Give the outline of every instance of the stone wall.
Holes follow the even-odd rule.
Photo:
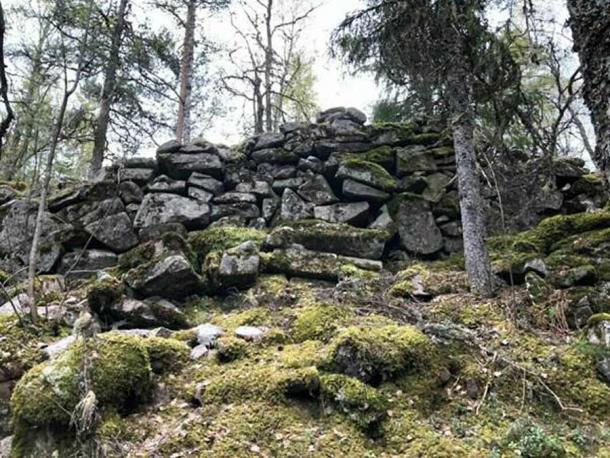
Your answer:
[[[461,250],[458,194],[451,138],[440,128],[420,123],[400,125],[366,125],[366,116],[354,108],[337,108],[321,113],[314,124],[289,123],[281,126],[281,132],[263,134],[248,140],[237,148],[214,145],[200,139],[184,146],[172,140],[159,148],[155,158],[134,157],[106,169],[97,182],[61,191],[50,200],[46,216],[40,267],[41,272],[64,272],[84,261],[92,271],[116,264],[119,255],[146,241],[166,232],[184,233],[221,224],[264,228],[313,219],[365,228],[388,230],[390,234],[378,257],[402,259],[409,256],[433,258]],[[481,176],[490,233],[503,229],[499,201],[503,206],[505,226],[510,230],[530,227],[548,214],[577,212],[603,205],[606,199],[600,181],[575,160],[544,161],[513,155],[494,159],[494,170],[482,167]],[[18,193],[5,185],[0,188],[0,270],[17,273],[26,265],[36,205],[18,198]]]

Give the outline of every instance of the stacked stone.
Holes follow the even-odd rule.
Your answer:
[[[424,123],[366,125],[366,115],[353,108],[336,108],[320,113],[315,123],[289,123],[281,126],[280,132],[260,134],[235,149],[198,139],[187,145],[171,141],[159,147],[155,158],[130,158],[105,170],[97,182],[63,192],[51,199],[45,216],[41,255],[40,272],[80,272],[84,275],[115,264],[119,255],[142,243],[168,232],[184,233],[226,223],[257,228],[273,227],[311,219],[363,228],[381,229],[391,233],[382,255],[438,257],[461,249],[461,233],[454,153],[451,140],[441,129]],[[572,160],[555,161],[550,165],[536,161],[512,158],[503,169],[500,160],[499,171],[485,171],[484,177],[498,176],[507,221],[519,229],[530,227],[543,216],[598,207],[606,200],[601,182],[587,173],[582,164]],[[0,189],[0,271],[17,272],[26,265],[34,226],[35,204],[18,199],[18,193],[4,185]],[[491,229],[500,218],[496,187],[482,179]]]

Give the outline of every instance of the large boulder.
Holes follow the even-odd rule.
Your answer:
[[[280,218],[283,220],[295,220],[311,218],[313,215],[313,209],[311,204],[305,201],[295,192],[289,188],[286,188],[283,192],[280,209]]]
[[[183,254],[177,253],[170,253],[134,269],[130,270],[126,276],[126,283],[139,295],[145,297],[159,296],[170,299],[180,299],[201,291],[203,286],[201,278],[196,273],[188,260]]]
[[[193,172],[197,172],[210,175],[216,177],[222,177],[224,167],[222,162],[216,154],[204,153],[181,153],[162,154],[158,154],[158,160],[162,172],[175,179],[180,180],[186,180]]]
[[[372,259],[381,259],[389,234],[385,231],[381,230],[356,228],[345,224],[332,224],[320,221],[303,221],[293,223],[289,226],[282,226],[274,229],[266,239],[265,245],[271,249],[280,248],[287,248],[294,244],[299,244],[310,250],[333,253],[348,256]]]
[[[158,193],[147,194],[135,217],[134,225],[138,228],[143,228],[155,225],[169,223],[182,223],[188,228],[203,228],[209,224],[211,216],[211,210],[209,205],[198,201],[174,194]]]
[[[443,248],[443,238],[441,232],[436,223],[428,202],[422,199],[418,196],[407,194],[401,194],[395,198],[390,207],[399,232],[401,246],[409,252],[419,255],[431,255],[439,251]]]
[[[369,217],[370,206],[368,202],[357,202],[353,203],[340,203],[329,205],[315,207],[314,214],[315,218],[332,223],[346,223],[354,225],[361,225],[366,223]]]
[[[92,236],[98,241],[113,251],[119,253],[127,251],[137,245],[139,241],[137,235],[135,234],[131,219],[125,211],[117,214],[107,216],[97,221],[94,221],[85,226],[86,232]]]

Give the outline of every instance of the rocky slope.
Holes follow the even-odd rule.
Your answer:
[[[31,204],[6,184],[0,218],[3,296],[11,299],[0,305],[0,457],[78,456],[143,457],[325,456],[434,457],[610,457],[610,217],[598,179],[568,160],[547,167],[513,158],[495,171],[502,186],[488,196],[491,215],[499,192],[513,197],[505,201],[512,228],[529,227],[549,213],[554,214],[527,231],[489,239],[499,296],[484,300],[469,294],[461,254],[451,241],[459,238],[458,214],[439,211],[448,195],[457,194],[450,178],[436,202],[430,195],[433,172],[418,164],[411,174],[401,175],[396,168],[407,148],[411,165],[429,153],[448,179],[453,172],[450,164],[437,163],[434,151],[444,142],[439,132],[408,132],[423,144],[411,151],[399,126],[368,127],[356,110],[327,112],[315,126],[286,126],[282,135],[265,135],[246,144],[241,152],[208,145],[164,145],[155,161],[139,159],[110,169],[100,182],[64,191],[49,203],[36,304],[29,304],[19,273],[28,244]],[[382,181],[372,183],[373,174],[347,176],[342,171],[382,136],[392,159]],[[529,196],[519,174],[533,169],[538,180],[528,182],[541,194]],[[368,193],[354,201],[347,198],[350,179]],[[30,306],[36,306],[43,319],[35,328],[25,319]],[[347,150],[347,163],[336,153],[317,160],[311,152]],[[290,168],[291,178],[268,177],[267,172]],[[355,204],[367,208],[357,219],[347,218]],[[426,182],[424,187],[404,189],[412,180]],[[303,162],[322,164],[318,172],[307,169]],[[390,177],[393,188],[381,186]]]

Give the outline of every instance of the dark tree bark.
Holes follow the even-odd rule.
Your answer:
[[[0,3],[0,94],[7,113],[5,118],[0,123],[0,160],[2,155],[2,150],[3,140],[6,135],[11,124],[14,119],[14,113],[11,107],[8,95],[8,83],[5,70],[4,49],[4,38],[6,26],[5,21],[4,14],[1,2]]]
[[[272,114],[273,110],[272,103],[272,93],[273,83],[272,79],[273,75],[273,56],[274,51],[273,44],[272,18],[273,8],[273,0],[267,0],[265,15],[265,30],[266,36],[265,61],[265,69],[264,73],[265,83],[265,128],[267,132],[271,132],[273,128],[273,123]]]
[[[191,132],[191,116],[192,78],[194,62],[195,35],[196,15],[196,11],[197,7],[196,0],[189,0],[187,10],[187,16],[185,24],[185,31],[180,69],[180,81],[179,106],[176,130],[176,137],[178,141],[186,143],[190,140]]]
[[[476,167],[476,158],[474,144],[474,113],[471,92],[466,75],[457,74],[451,84],[450,95],[454,117],[453,126],[454,146],[456,158],[461,218],[462,223],[465,261],[465,265],[473,293],[486,297],[493,296],[494,290],[490,261],[485,242],[485,224],[482,209],[479,178]]]
[[[584,99],[590,111],[597,139],[596,147],[592,159],[596,165],[610,184],[610,0],[568,0],[568,7],[570,15],[570,23],[573,34],[574,48],[579,55],[584,80],[583,93]]]
[[[107,143],[107,135],[110,118],[110,113],[116,90],[117,82],[117,72],[120,66],[120,51],[123,32],[125,28],[126,18],[126,12],[129,4],[129,0],[120,0],[116,22],[113,29],[110,48],[104,78],[104,82],[98,116],[96,122],[94,134],[94,143],[89,172],[89,177],[94,178],[101,170]]]

